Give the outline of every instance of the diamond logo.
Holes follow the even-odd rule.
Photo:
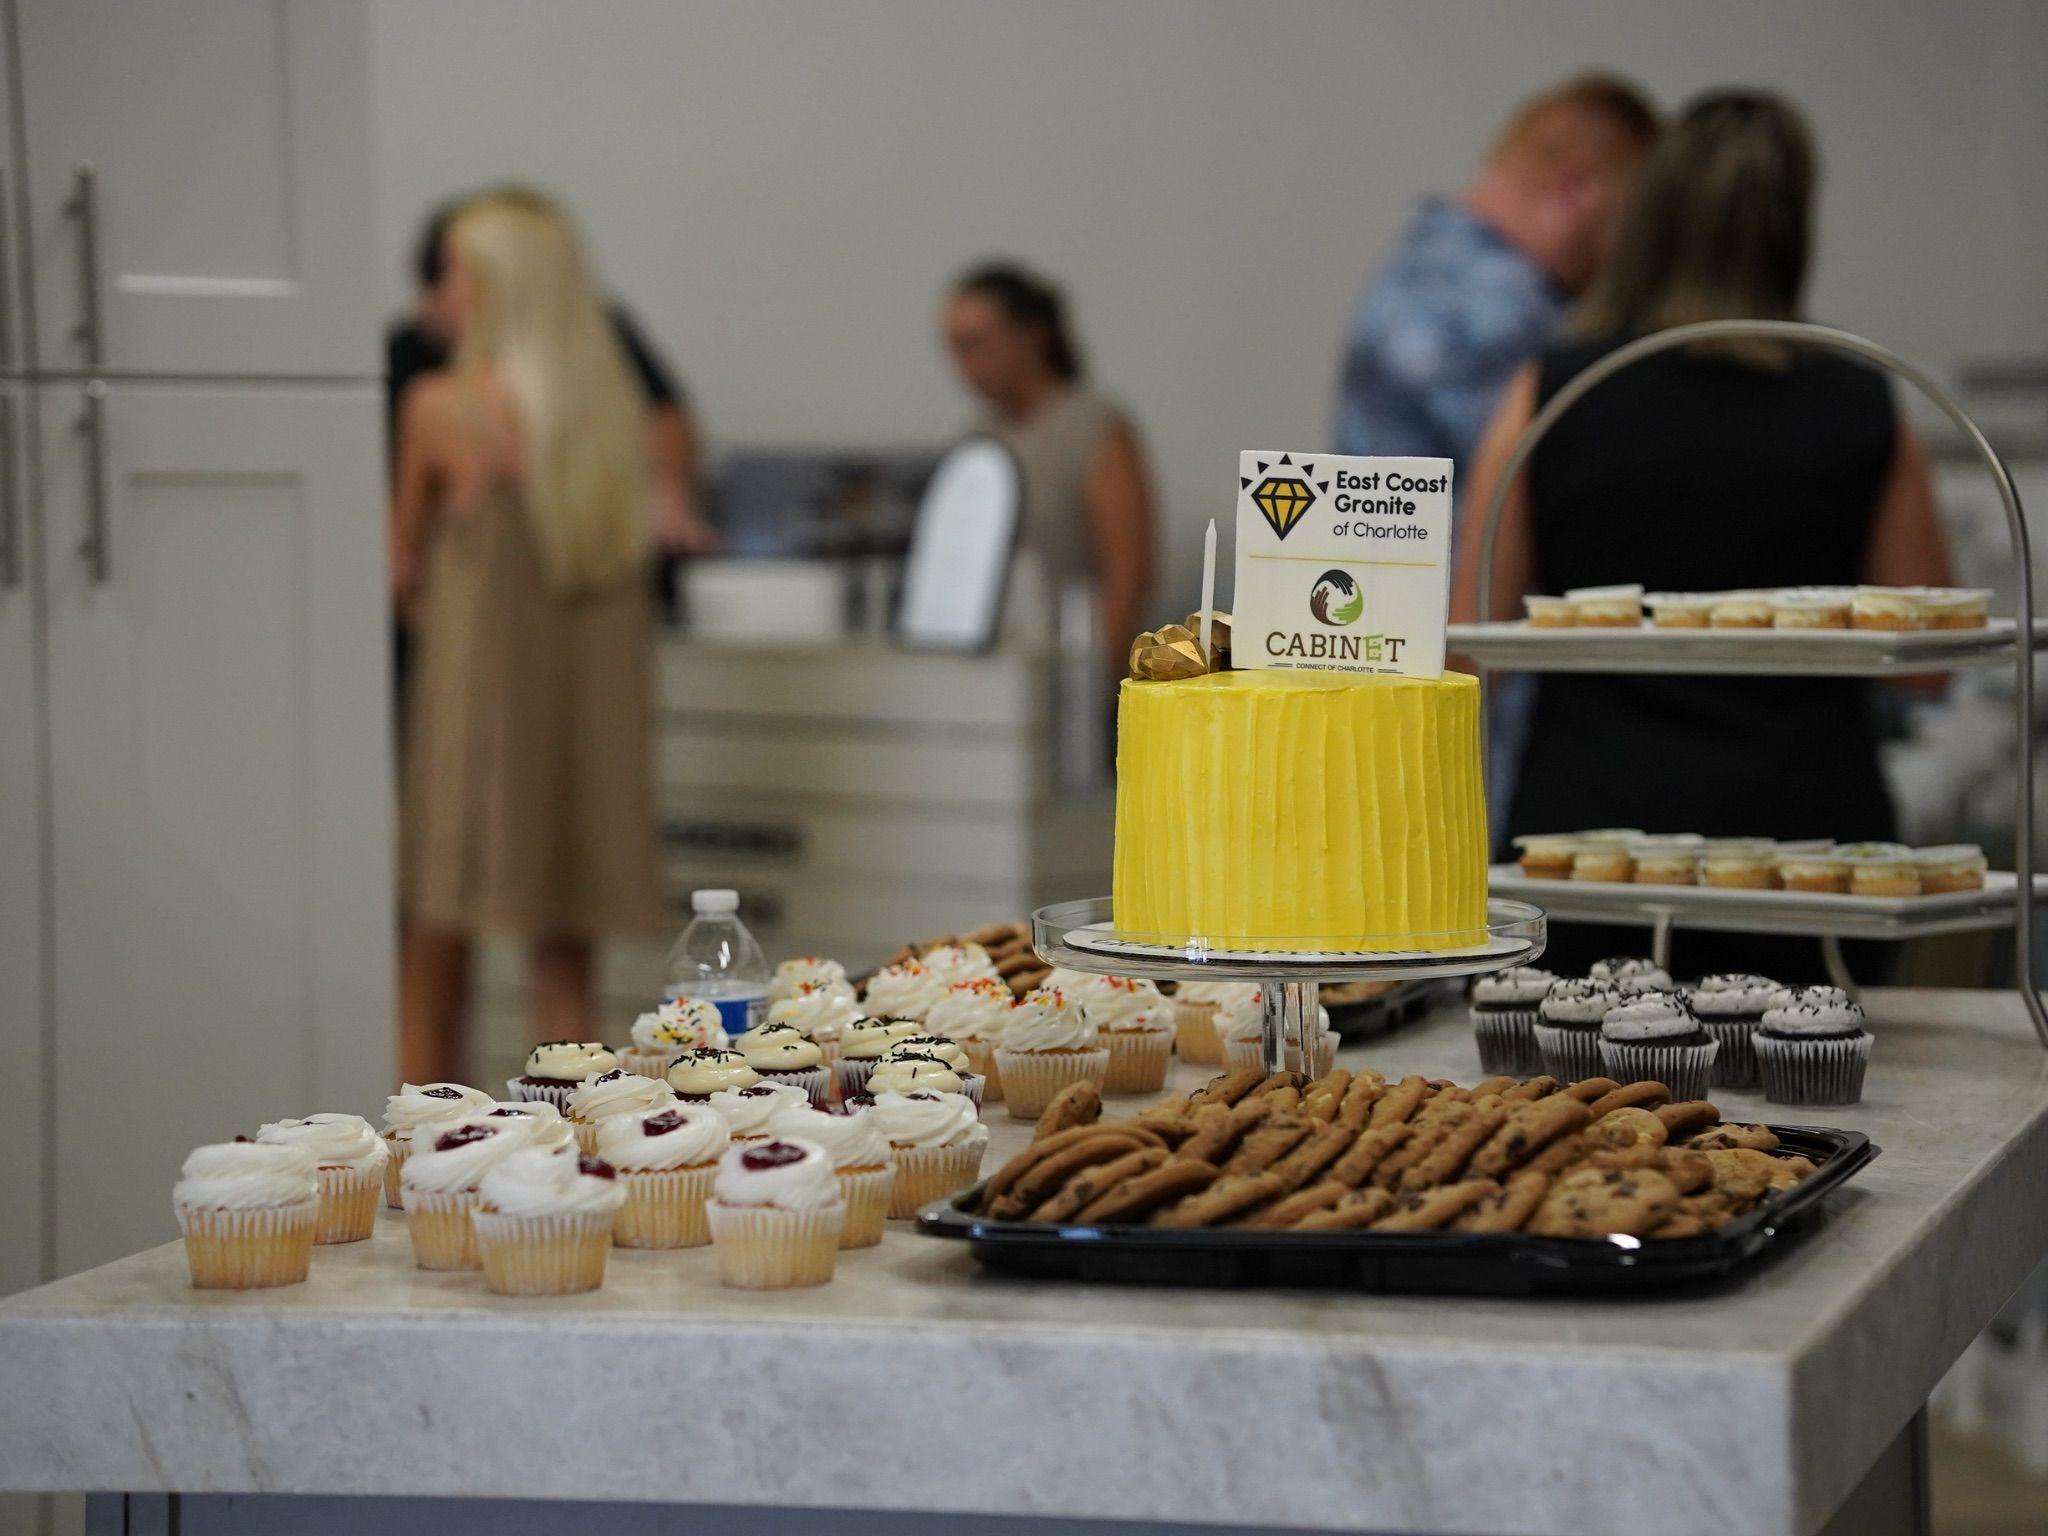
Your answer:
[[[1241,487],[1249,488],[1250,498],[1279,539],[1284,539],[1315,502],[1318,489],[1292,470],[1291,456],[1283,454],[1278,465],[1287,468],[1289,473],[1269,473],[1267,464],[1261,463],[1256,466],[1263,476],[1254,487],[1250,480],[1241,480]],[[1303,464],[1300,468],[1304,475],[1314,475],[1313,464]]]

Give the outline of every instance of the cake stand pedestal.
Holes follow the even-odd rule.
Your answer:
[[[1313,1047],[1320,983],[1469,977],[1535,961],[1546,945],[1543,910],[1524,902],[1496,898],[1488,901],[1485,927],[1457,937],[1465,941],[1438,948],[1448,936],[1438,934],[1346,935],[1341,938],[1282,936],[1214,942],[1201,936],[1132,933],[1115,927],[1109,898],[1094,898],[1043,907],[1032,915],[1033,948],[1050,965],[1091,973],[1158,979],[1251,982],[1262,988],[1262,1061],[1268,1071],[1293,1069],[1314,1075]]]

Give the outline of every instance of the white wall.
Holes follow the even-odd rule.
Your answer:
[[[1589,63],[1631,72],[1668,104],[1718,82],[1764,83],[1793,93],[1814,116],[1827,172],[1815,313],[1939,364],[1974,353],[2048,350],[2048,7],[2028,0],[1861,0],[1649,6],[1629,0],[1427,4],[1155,0],[716,0],[377,0],[375,16],[381,231],[394,307],[404,298],[403,262],[419,212],[445,191],[512,175],[555,187],[580,213],[606,274],[688,376],[715,443],[926,442],[965,419],[933,342],[933,301],[951,272],[985,253],[1018,253],[1066,281],[1097,376],[1131,404],[1148,434],[1163,488],[1176,590],[1160,608],[1184,607],[1203,517],[1227,516],[1238,447],[1322,445],[1341,327],[1360,276],[1400,229],[1415,198],[1464,179],[1502,112],[1533,88]],[[1318,227],[1297,222],[1307,192],[1334,189],[1350,200],[1346,215]]]

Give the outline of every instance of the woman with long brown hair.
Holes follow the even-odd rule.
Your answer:
[[[1852,584],[1943,584],[1950,574],[1923,448],[1876,371],[1838,355],[1771,345],[1733,344],[1670,350],[1638,362],[1590,390],[1542,440],[1508,499],[1499,531],[1491,618],[1516,617],[1523,594],[1629,582],[1671,592]],[[1617,825],[1728,836],[1888,838],[1896,818],[1880,769],[1870,686],[1850,680],[1602,675],[1542,675],[1505,822],[1509,834]],[[1683,112],[1646,159],[1607,266],[1585,298],[1574,338],[1517,375],[1483,441],[1464,505],[1485,507],[1514,444],[1536,411],[1575,375],[1631,338],[1690,322],[1728,318],[1799,319],[1809,264],[1817,168],[1810,134],[1797,108],[1774,94],[1728,90],[1704,95]],[[1760,940],[1742,940],[1740,969],[1781,971],[1787,981],[1819,968],[1811,943],[1771,954]],[[1453,596],[1453,617],[1477,617],[1479,538],[1464,538]],[[1617,942],[1613,933],[1557,931],[1551,946],[1567,966]],[[1681,934],[1679,969],[1714,969],[1713,940]]]
[[[516,935],[529,945],[535,1038],[593,1038],[593,942],[605,934],[655,930],[662,922],[652,781],[650,632],[643,566],[650,546],[645,412],[566,217],[541,194],[510,188],[465,203],[446,233],[447,301],[457,338],[452,369],[416,380],[402,401],[391,531],[394,598],[416,617],[419,650],[411,686],[401,806],[401,1065],[408,1081],[458,1077],[473,937],[484,930]]]

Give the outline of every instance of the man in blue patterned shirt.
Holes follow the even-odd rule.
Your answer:
[[[1603,261],[1635,172],[1658,127],[1655,111],[1636,87],[1614,77],[1588,74],[1569,81],[1525,103],[1504,127],[1483,170],[1459,198],[1425,200],[1385,264],[1369,279],[1355,307],[1340,383],[1334,444],[1339,453],[1449,457],[1463,473],[1511,373],[1559,336],[1570,303]]]

